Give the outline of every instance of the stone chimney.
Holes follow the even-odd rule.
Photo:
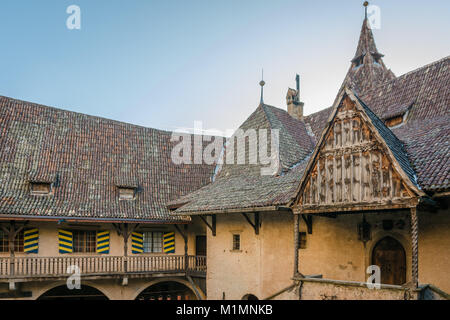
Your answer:
[[[298,74],[296,77],[296,84],[297,90],[290,88],[288,90],[286,98],[288,111],[288,114],[294,118],[298,119],[299,120],[303,120],[303,111],[304,103],[300,101],[300,96],[299,92],[300,86],[300,78]]]

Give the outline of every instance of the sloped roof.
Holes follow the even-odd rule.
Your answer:
[[[0,96],[0,215],[14,215],[40,217],[78,217],[98,219],[130,219],[169,222],[180,221],[180,217],[170,216],[166,205],[169,201],[196,190],[209,182],[215,166],[202,164],[174,165],[171,160],[171,150],[174,143],[170,142],[171,133],[163,131],[58,109]],[[29,189],[29,181],[53,182],[55,186],[53,196],[30,196]],[[135,201],[119,201],[117,186],[130,186],[139,189]]]
[[[176,208],[182,206],[176,213],[193,213],[215,211],[223,211],[241,208],[247,208],[264,207],[270,205],[284,205],[295,197],[296,186],[302,174],[308,157],[314,149],[314,143],[306,128],[305,123],[290,116],[286,111],[270,106],[261,104],[240,127],[240,129],[279,129],[280,140],[278,157],[280,165],[277,175],[269,176],[262,176],[260,168],[268,165],[236,164],[223,164],[214,182],[191,194],[169,203],[170,207]],[[245,157],[248,161],[248,152]]]
[[[292,201],[295,196],[298,184],[303,174],[308,157],[294,168],[285,174],[272,176],[252,175],[243,174],[230,177],[222,177],[195,192],[169,203],[169,207],[175,207],[183,206],[175,211],[175,215],[182,215],[187,214],[191,215],[212,213],[231,212],[234,210],[244,211],[248,210],[253,212],[255,208],[263,208],[283,206]]]
[[[380,135],[383,140],[391,151],[398,163],[413,185],[420,189],[420,187],[417,182],[417,177],[411,165],[406,152],[404,145],[384,123],[383,121],[379,119],[365,103],[355,94],[356,97],[363,108],[366,114],[370,119],[371,122]]]
[[[304,122],[303,122],[292,117],[285,111],[269,105],[261,104],[256,109],[239,128],[245,132],[249,129],[259,130],[260,129],[265,129],[269,132],[272,130],[279,130],[279,152],[277,156],[280,164],[279,173],[285,171],[306,157],[314,149],[314,143],[308,134]],[[248,160],[249,156],[247,151],[245,155],[246,164],[236,164],[236,161],[230,165],[225,164],[220,167],[217,178],[240,175],[244,173],[248,175],[260,175],[262,167],[267,167],[267,165],[262,165],[258,160],[258,164],[250,164]],[[228,140],[233,141],[235,134]],[[235,153],[235,159],[238,155],[238,149]],[[225,157],[224,161],[226,164],[227,160]],[[270,152],[270,146],[267,151]]]

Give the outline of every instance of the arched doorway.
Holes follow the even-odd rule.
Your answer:
[[[254,301],[259,300],[255,295],[251,294],[247,294],[243,296],[241,300],[247,300],[252,301],[252,300]]]
[[[400,242],[393,238],[388,236],[377,242],[373,249],[372,256],[372,264],[380,267],[381,271],[381,283],[384,284],[403,285],[406,281],[406,255],[403,247]]]
[[[74,289],[72,290],[68,289],[66,285],[62,285],[49,290],[40,296],[37,300],[109,300],[102,292],[95,288],[86,285],[82,285],[80,289]]]
[[[197,300],[194,292],[189,288],[181,283],[173,281],[167,281],[165,282],[161,282],[151,286],[142,291],[135,300]]]

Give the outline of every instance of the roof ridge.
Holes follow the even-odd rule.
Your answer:
[[[41,107],[47,109],[64,112],[72,114],[76,114],[84,116],[93,119],[104,120],[112,122],[119,124],[127,125],[135,127],[140,128],[151,130],[158,131],[162,133],[172,134],[173,131],[164,130],[135,124],[128,122],[112,119],[100,116],[92,115],[80,112],[64,109],[60,107],[50,106],[39,103],[29,101],[10,97],[6,96],[0,95],[0,99],[6,99],[10,101],[28,104],[34,107]]]
[[[371,92],[376,90],[383,86],[401,79],[405,77],[433,66],[434,65],[438,64],[448,59],[450,59],[450,55],[422,66],[407,72],[392,79],[377,85],[365,92],[362,96],[366,96],[367,95]]]

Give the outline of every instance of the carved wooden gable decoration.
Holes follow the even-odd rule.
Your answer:
[[[325,128],[315,151],[310,160],[303,176],[293,208],[295,213],[319,213],[404,208],[410,207],[417,203],[417,197],[424,194],[405,172],[382,136],[373,123],[374,113],[368,115],[368,111],[351,91],[347,89],[343,89]]]

